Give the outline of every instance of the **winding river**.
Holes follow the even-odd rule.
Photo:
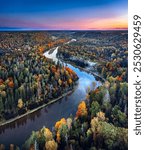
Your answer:
[[[16,121],[6,125],[2,127],[0,127],[0,143],[2,143],[8,147],[10,143],[12,143],[19,146],[23,144],[26,139],[28,138],[33,130],[35,131],[38,130],[44,126],[45,126],[51,129],[54,126],[55,122],[64,117],[66,118],[72,115],[70,114],[75,115],[79,102],[86,98],[87,87],[88,89],[89,85],[92,90],[93,86],[92,82],[96,82],[96,86],[100,86],[101,82],[95,80],[95,77],[91,74],[81,70],[76,67],[72,66],[71,64],[67,64],[72,70],[76,72],[79,78],[78,83],[78,85],[73,93],[63,98],[58,101],[39,110],[38,111],[28,115]],[[57,58],[56,56],[58,49],[58,47],[56,47],[51,54],[49,52],[45,52],[44,55],[48,58],[50,58],[57,62]]]

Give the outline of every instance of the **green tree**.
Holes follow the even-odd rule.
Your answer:
[[[95,117],[100,110],[100,106],[98,102],[97,101],[93,101],[91,105],[90,111],[91,113],[91,118]]]
[[[115,105],[113,109],[112,110],[112,115],[111,115],[113,123],[117,126],[123,127],[127,127],[128,122],[127,119],[127,115],[124,113],[120,111],[120,107],[116,105]]]

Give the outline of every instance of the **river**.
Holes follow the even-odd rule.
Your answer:
[[[11,143],[15,144],[16,145],[21,146],[30,135],[33,130],[35,131],[38,130],[44,126],[45,126],[51,129],[55,124],[55,122],[64,117],[65,118],[69,117],[71,114],[75,116],[79,102],[85,99],[88,87],[93,88],[93,86],[92,82],[96,82],[97,87],[101,85],[101,82],[95,80],[95,77],[91,74],[81,70],[76,67],[75,67],[70,64],[66,64],[74,71],[75,71],[79,78],[78,83],[78,85],[73,93],[48,106],[39,110],[38,111],[28,115],[16,121],[2,127],[0,127],[0,143],[2,143],[8,147]],[[50,55],[47,51],[43,54],[48,58],[52,58],[55,61],[57,61],[56,55],[58,50],[57,46]]]

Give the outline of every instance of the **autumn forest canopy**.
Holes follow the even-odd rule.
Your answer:
[[[10,120],[21,116],[31,112],[36,109],[51,102],[56,99],[71,91],[73,93],[79,85],[81,79],[85,83],[85,77],[77,74],[78,73],[66,64],[70,64],[78,69],[94,76],[96,82],[92,81],[92,87],[86,87],[86,95],[78,103],[75,114],[74,116],[69,109],[69,116],[57,119],[56,123],[50,128],[43,124],[39,130],[32,131],[22,145],[11,143],[10,148],[17,149],[31,150],[35,149],[56,150],[99,150],[128,150],[128,45],[127,43],[128,35],[127,31],[48,31],[46,32],[1,32],[0,35],[0,126]],[[44,53],[48,51],[51,55],[56,49],[57,47],[58,49],[56,56],[58,61],[45,57]],[[0,141],[0,149],[5,149],[5,145]],[[51,122],[50,117],[46,121]],[[82,89],[78,92],[82,93]],[[57,113],[57,109],[53,111]],[[68,101],[70,100],[68,95]]]

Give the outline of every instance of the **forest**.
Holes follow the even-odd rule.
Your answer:
[[[37,42],[37,38],[39,38],[38,45],[37,47],[31,49],[27,48],[23,51],[16,48],[21,45],[21,41],[24,42],[28,35],[22,34],[24,37],[16,42],[19,44],[15,44],[17,36],[21,36],[18,34],[12,38],[13,34],[5,35],[7,40],[8,41],[1,41],[1,45],[7,49],[5,56],[1,56],[0,63],[0,123],[4,122],[19,115],[21,115],[31,110],[51,101],[52,100],[62,95],[68,91],[73,89],[74,85],[75,85],[78,78],[75,72],[66,66],[58,62],[57,64],[43,56],[44,49],[41,42],[41,35],[45,41],[46,34],[39,33],[36,37],[37,37],[35,42]],[[51,42],[44,47],[48,46],[48,48],[57,43],[64,42],[64,40],[62,39],[55,42]],[[32,43],[34,34],[30,35],[31,45]],[[10,50],[10,48],[14,49],[12,55]],[[6,44],[9,42],[9,45]]]
[[[57,120],[51,129],[44,124],[39,130],[34,130],[24,142],[22,146],[13,144],[9,145],[11,150],[17,150],[21,149],[26,150],[128,150],[128,46],[127,41],[128,35],[127,31],[78,31],[74,32],[68,31],[64,32],[53,32],[23,33],[14,35],[13,33],[2,34],[2,38],[0,48],[3,48],[0,61],[0,121],[3,122],[9,119],[26,113],[56,98],[73,89],[78,84],[79,86],[79,78],[76,72],[63,63],[60,62],[66,62],[77,67],[81,70],[87,70],[87,73],[95,73],[102,79],[100,85],[98,86],[93,82],[93,88],[87,87],[84,99],[81,99],[78,105],[75,115],[69,114],[69,117],[63,117]],[[55,62],[45,57],[43,53],[52,49],[58,47],[57,57],[61,61]],[[5,148],[4,144],[0,144],[0,149],[4,150]],[[108,98],[106,98],[106,90],[108,93]],[[48,119],[47,122],[52,121]],[[70,42],[71,39],[75,39]]]

